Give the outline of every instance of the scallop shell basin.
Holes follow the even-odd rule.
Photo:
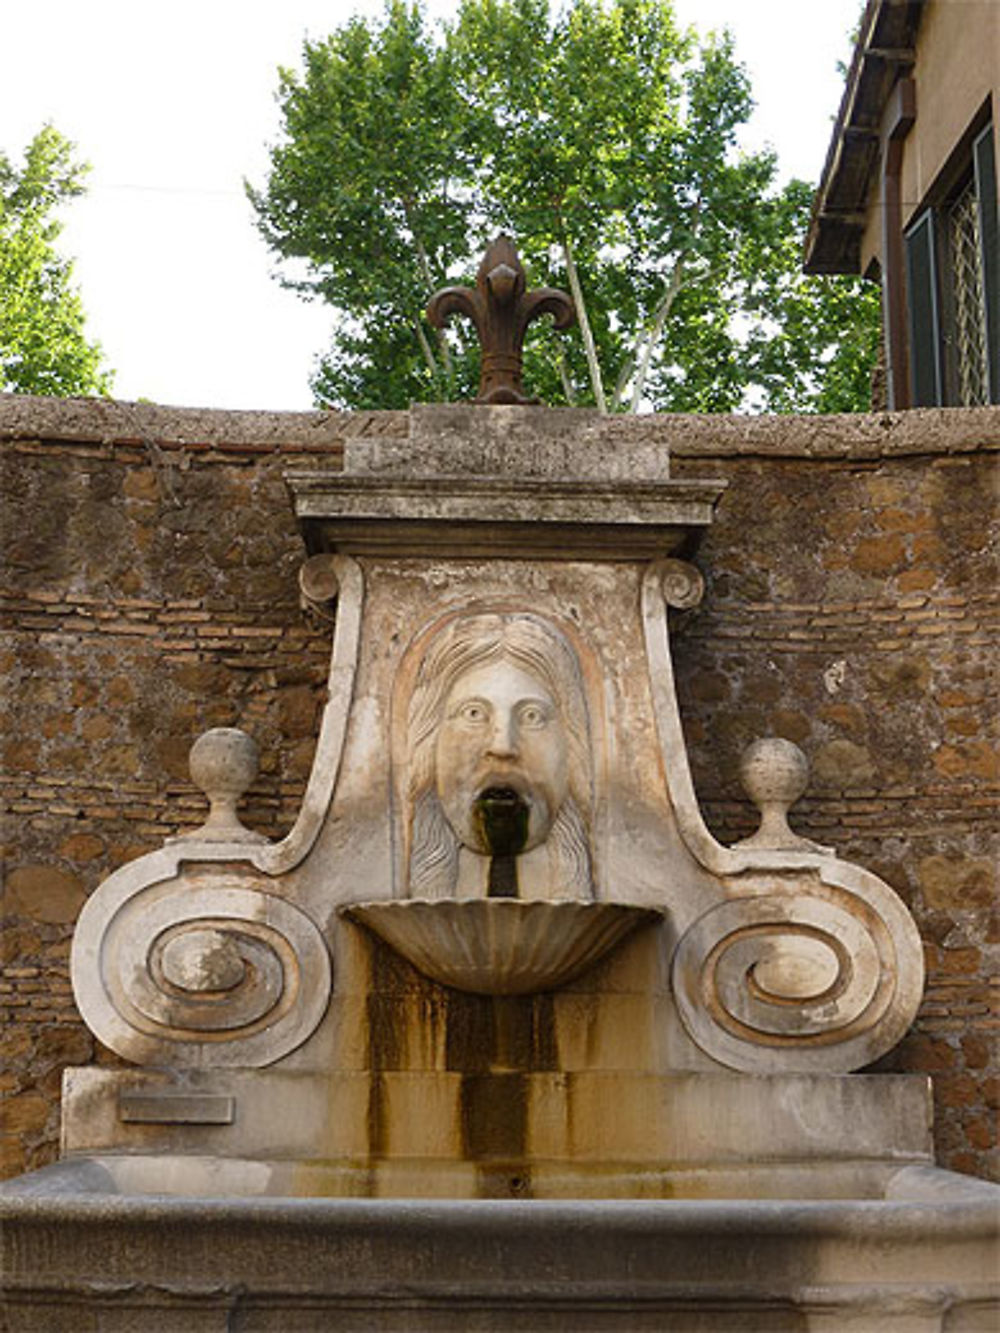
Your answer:
[[[663,914],[655,909],[620,903],[573,900],[526,900],[503,898],[469,899],[394,899],[353,904],[342,909],[345,916],[367,927],[426,976],[447,986],[473,993],[505,995],[529,994],[561,987],[605,956],[636,928],[660,919]]]

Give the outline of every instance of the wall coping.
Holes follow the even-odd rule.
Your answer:
[[[818,460],[864,459],[924,455],[957,455],[1000,450],[1000,407],[926,408],[897,412],[829,415],[721,415],[657,414],[608,418],[603,434],[607,446],[662,443],[675,458],[810,458]],[[59,398],[1,394],[0,399],[0,445],[24,442],[114,446],[134,444],[173,449],[253,450],[263,453],[338,452],[347,439],[364,435],[405,438],[409,430],[409,413],[401,410],[345,412],[341,411],[280,412],[191,408],[93,398]]]

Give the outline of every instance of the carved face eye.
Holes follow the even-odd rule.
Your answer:
[[[474,699],[464,702],[457,711],[457,717],[463,722],[472,726],[483,726],[489,721],[489,708],[483,701]]]
[[[549,719],[549,712],[542,704],[535,702],[523,703],[518,712],[518,720],[521,726],[527,729],[539,729],[545,726]]]

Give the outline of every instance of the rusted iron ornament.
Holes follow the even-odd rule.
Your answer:
[[[501,234],[487,249],[478,270],[475,288],[454,286],[441,289],[431,299],[427,308],[427,318],[434,327],[441,329],[453,314],[461,314],[473,319],[482,349],[480,387],[476,401],[485,404],[533,404],[539,400],[525,396],[522,384],[522,350],[525,333],[530,323],[544,314],[552,314],[555,329],[563,330],[572,326],[576,317],[573,301],[569,295],[561,290],[545,287],[527,291],[526,275],[510,237]]]

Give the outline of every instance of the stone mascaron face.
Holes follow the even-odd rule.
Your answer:
[[[566,729],[558,704],[542,680],[515,663],[503,658],[472,669],[458,678],[445,701],[444,716],[437,737],[435,759],[437,794],[446,818],[462,845],[488,855],[481,822],[476,816],[477,804],[485,792],[510,790],[527,808],[527,828],[522,850],[529,850],[545,841],[568,792],[568,743]]]
[[[556,624],[528,611],[473,612],[449,621],[432,637],[418,671],[408,712],[410,804],[413,819],[409,887],[413,896],[447,896],[457,891],[459,849],[479,858],[505,853],[519,855],[546,848],[549,864],[543,896],[591,896],[589,831],[593,794],[593,763],[588,706],[575,650]],[[497,825],[509,821],[507,846],[498,846]]]

